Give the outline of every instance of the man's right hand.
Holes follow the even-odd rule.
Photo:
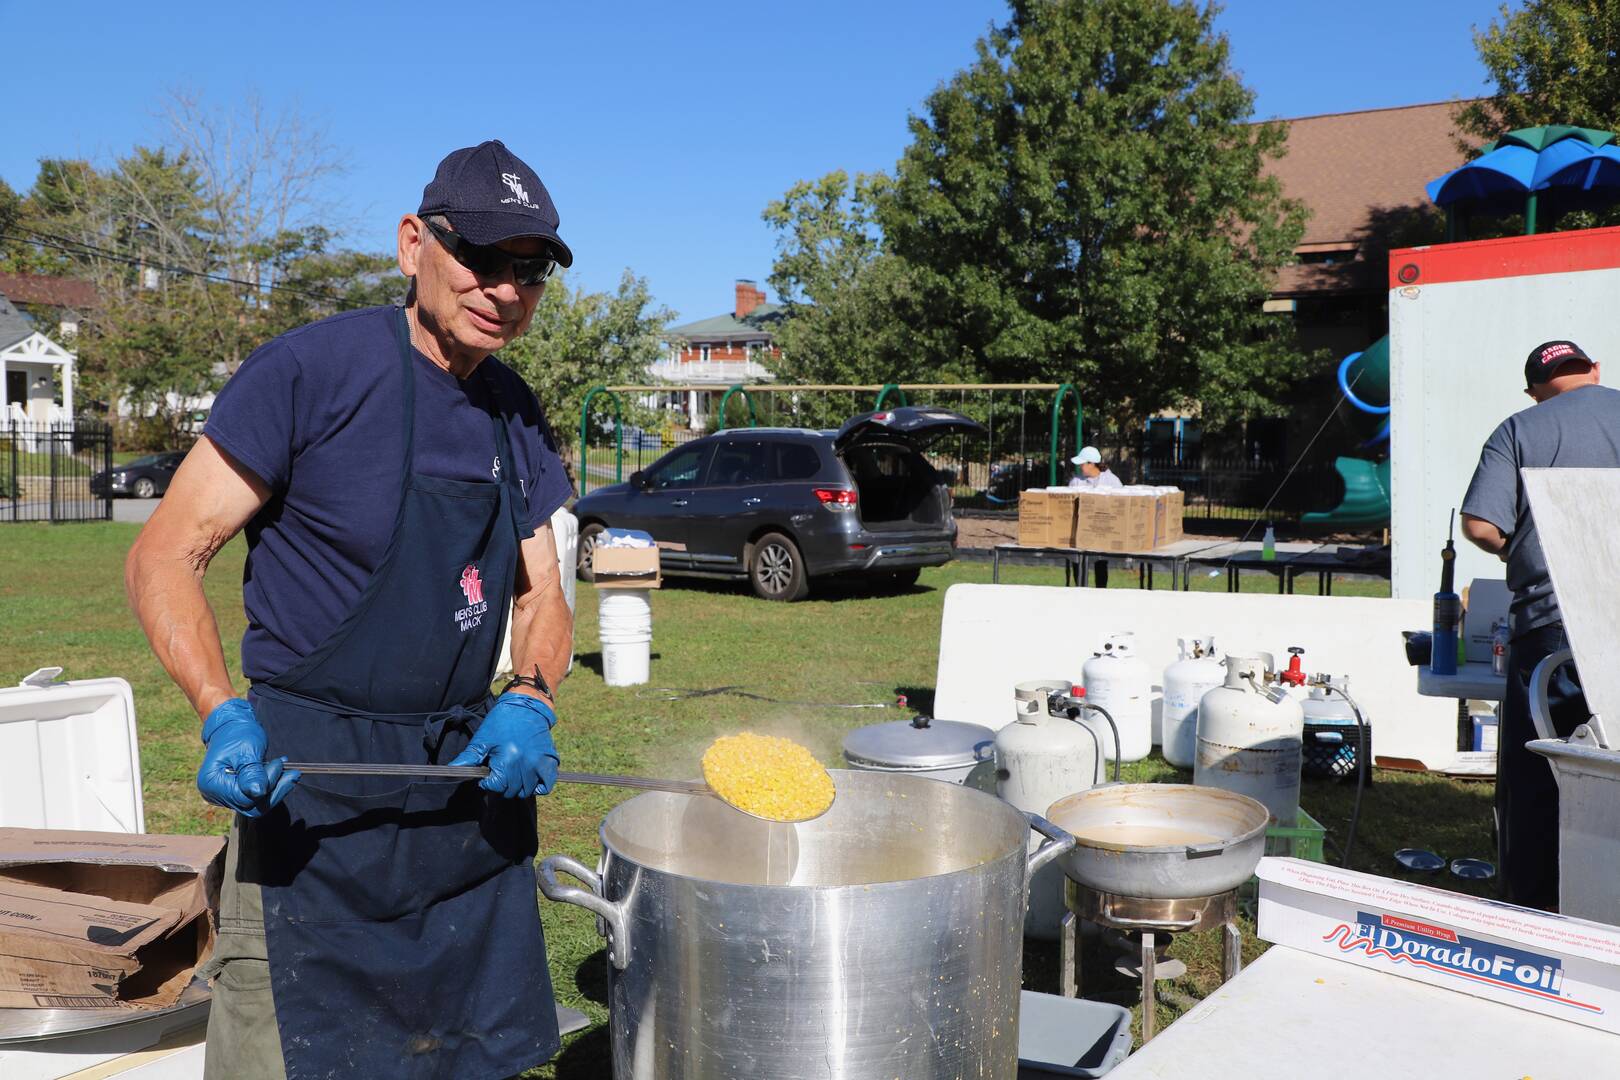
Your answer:
[[[295,770],[284,770],[285,757],[266,762],[267,737],[249,702],[239,697],[222,702],[209,713],[202,730],[206,751],[197,779],[197,787],[207,802],[233,810],[249,818],[259,817],[281,801],[301,775]]]

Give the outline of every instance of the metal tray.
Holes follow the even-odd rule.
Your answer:
[[[0,1008],[0,1045],[36,1042],[139,1024],[150,1024],[162,1030],[153,1038],[161,1038],[163,1034],[205,1022],[211,995],[205,980],[194,979],[174,1006],[157,1010],[112,1007],[92,1009]]]

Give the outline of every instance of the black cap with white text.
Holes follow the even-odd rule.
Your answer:
[[[520,237],[537,237],[549,242],[561,267],[572,265],[572,252],[558,234],[560,218],[548,192],[536,172],[496,139],[455,151],[442,160],[433,179],[425,187],[417,216],[443,215],[456,233],[475,245],[489,245]]]
[[[1592,363],[1591,358],[1574,342],[1566,340],[1556,340],[1543,343],[1531,351],[1525,365],[1525,375],[1527,386],[1534,386],[1549,381],[1563,364],[1574,362]]]

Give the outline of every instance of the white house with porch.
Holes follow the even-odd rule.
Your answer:
[[[73,415],[75,354],[39,331],[28,317],[20,312],[4,295],[0,293],[0,395],[0,434],[13,423],[43,428],[51,424],[70,422]],[[58,379],[60,387],[60,405],[58,401]]]

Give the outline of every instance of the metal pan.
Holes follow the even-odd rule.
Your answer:
[[[1215,788],[1168,784],[1106,785],[1065,797],[1052,804],[1045,815],[1055,826],[1075,836],[1075,847],[1059,859],[1065,873],[1080,884],[1105,893],[1148,899],[1179,899],[1215,895],[1234,889],[1250,878],[1262,855],[1269,813],[1264,805],[1247,796]]]

